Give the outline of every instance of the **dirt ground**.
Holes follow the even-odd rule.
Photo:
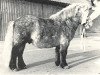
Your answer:
[[[66,59],[70,67],[70,69],[63,69],[59,67],[55,66],[54,62],[55,60],[55,52],[54,48],[43,49],[39,49],[31,45],[27,44],[25,50],[23,57],[24,57],[24,60],[27,66],[27,69],[22,70],[20,71],[14,72],[9,70],[5,70],[2,65],[3,63],[1,57],[1,54],[3,50],[3,46],[4,42],[0,42],[0,60],[1,58],[0,64],[0,75],[20,75],[18,74],[25,75],[42,75],[40,74],[47,75],[100,75],[100,36],[95,36],[97,37],[90,36],[92,37],[88,37],[84,39],[85,43],[84,41],[85,46],[85,50],[82,49],[82,44],[81,46],[80,38],[75,38],[72,40],[68,49],[68,54],[67,59]]]

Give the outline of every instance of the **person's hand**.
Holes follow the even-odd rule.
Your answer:
[[[85,24],[84,25],[86,29],[89,29],[93,24],[92,20],[91,20],[89,16]]]

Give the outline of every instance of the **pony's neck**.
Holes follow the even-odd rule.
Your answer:
[[[72,17],[67,20],[66,21],[66,25],[67,23],[68,22],[69,22],[72,29],[75,28],[75,29],[81,24],[80,21],[80,17]]]

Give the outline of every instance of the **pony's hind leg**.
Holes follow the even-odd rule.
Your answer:
[[[24,43],[20,45],[18,53],[18,70],[25,69],[26,69],[26,66],[23,59],[23,53],[25,46],[26,43]]]
[[[11,54],[11,59],[9,65],[10,69],[13,70],[17,69],[16,61],[17,59],[18,53],[18,49],[17,51],[18,47],[17,46],[13,46]]]
[[[60,47],[60,66],[65,69],[66,67],[68,69],[69,68],[67,63],[66,60],[67,50],[69,45],[66,46],[62,45]]]
[[[60,64],[60,50],[59,52],[60,48],[60,44],[59,46],[56,46],[55,53],[56,53],[55,58],[56,56],[56,61],[55,62],[56,66],[59,66]]]
[[[9,66],[11,70],[16,70],[25,69],[26,67],[25,63],[24,63],[22,55],[25,47],[25,43],[18,43],[14,45],[12,49],[11,56],[11,58]],[[18,64],[17,62],[18,60]],[[18,59],[17,60],[17,58],[18,58]]]

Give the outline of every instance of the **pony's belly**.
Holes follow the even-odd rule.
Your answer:
[[[33,44],[37,47],[40,48],[48,48],[57,47],[55,46],[59,45],[59,42],[58,38],[50,37],[43,37],[45,38],[41,38],[36,41],[38,42],[34,41],[33,40]]]

